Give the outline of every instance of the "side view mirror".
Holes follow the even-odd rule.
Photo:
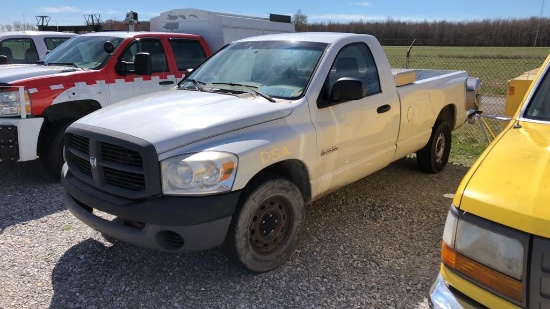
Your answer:
[[[343,77],[343,78],[338,79],[331,89],[330,98],[330,102],[337,102],[355,100],[361,99],[365,96],[363,88],[363,84],[361,80],[356,78]]]
[[[109,41],[105,41],[107,42],[104,42],[103,48],[106,53],[111,54],[114,50],[115,48],[113,43]]]
[[[139,75],[151,75],[152,73],[152,58],[150,54],[148,53],[140,52],[135,55],[134,61],[134,65],[135,73]]]
[[[120,75],[125,75],[128,73],[127,64],[127,63],[123,61],[120,61],[116,63],[115,68],[115,72]]]

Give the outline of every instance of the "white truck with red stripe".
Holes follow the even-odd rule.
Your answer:
[[[64,161],[62,154],[64,130],[74,121],[107,105],[140,95],[173,87],[185,74],[186,70],[194,68],[210,55],[211,51],[203,37],[190,34],[151,32],[104,32],[76,36],[49,53],[36,64],[8,64],[0,67],[0,162],[40,160],[45,170],[51,175],[58,178]],[[148,61],[145,66],[135,66],[146,70],[133,69],[135,62]],[[142,57],[147,53],[151,57]]]

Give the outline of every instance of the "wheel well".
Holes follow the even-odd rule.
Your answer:
[[[49,129],[54,129],[62,126],[67,123],[71,123],[80,118],[92,112],[101,108],[99,102],[92,100],[82,100],[78,101],[71,101],[52,105],[45,109],[41,116],[43,116],[45,120],[40,131],[38,142],[38,148],[37,150],[40,155],[48,146],[48,143],[42,139],[47,133]]]
[[[280,176],[289,180],[295,184],[300,191],[306,205],[311,199],[311,187],[307,168],[304,163],[298,160],[287,160],[278,162],[267,167],[259,172],[248,182],[247,187],[254,183],[258,180],[263,178],[270,174],[272,175],[274,174]]]
[[[77,101],[73,101],[56,104],[50,106],[43,111],[42,115],[45,119],[46,122],[56,122],[61,120],[72,119],[73,121],[101,108],[101,106],[99,102],[92,100],[81,100]]]
[[[455,127],[456,116],[455,118],[455,106],[451,104],[449,104],[442,109],[438,115],[436,123],[443,121],[445,121],[450,124],[451,130]]]

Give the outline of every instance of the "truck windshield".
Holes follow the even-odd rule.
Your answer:
[[[550,71],[547,71],[545,75],[537,88],[535,94],[527,107],[523,117],[530,119],[544,121],[550,121]]]
[[[231,93],[246,92],[261,96],[271,101],[271,98],[295,99],[302,96],[324,51],[328,45],[324,43],[285,41],[251,41],[249,42],[241,42],[231,45],[219,52],[190,74],[180,85],[180,89],[194,89],[200,91],[224,92]]]
[[[42,58],[39,62],[48,65],[67,65],[80,68],[93,69],[99,69],[105,64],[110,55],[110,54],[104,51],[104,43],[109,41],[113,44],[115,48],[122,42],[123,38],[108,36],[76,36],[65,42]]]

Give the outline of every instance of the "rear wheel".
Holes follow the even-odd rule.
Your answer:
[[[295,185],[287,179],[275,178],[264,181],[247,194],[242,201],[238,211],[233,218],[228,234],[222,248],[227,257],[238,265],[252,272],[264,272],[269,271],[283,264],[291,255],[298,244],[304,222],[305,212],[304,202],[301,193]]]
[[[450,127],[446,121],[437,122],[432,131],[432,133],[429,141],[426,146],[416,153],[418,166],[423,171],[431,173],[439,173],[444,169],[448,161],[450,153],[452,136]]]
[[[61,176],[61,170],[64,163],[63,152],[64,142],[64,135],[65,131],[72,121],[65,121],[63,122],[56,122],[48,125],[45,129],[40,138],[39,149],[39,160],[44,170],[52,177],[59,180]]]

